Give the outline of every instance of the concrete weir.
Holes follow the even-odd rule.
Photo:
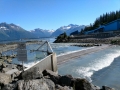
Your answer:
[[[59,65],[74,58],[77,58],[82,56],[88,54],[102,50],[107,48],[111,46],[109,45],[104,45],[100,46],[97,46],[82,50],[76,51],[75,51],[68,53],[56,56],[56,54],[54,53],[51,54],[46,57],[33,65],[28,68],[25,69],[25,71],[31,70],[30,71],[33,69],[34,71],[35,68],[40,70],[43,71],[45,69],[52,70],[54,72],[58,72],[57,67],[57,65]]]
[[[57,61],[58,59],[57,64],[59,65],[71,59],[77,58],[82,56],[88,54],[102,50],[107,48],[111,45],[104,45],[100,46],[97,46],[86,49],[82,50],[75,51],[68,53],[57,56]]]
[[[30,71],[36,69],[42,71],[46,69],[50,70],[57,73],[58,72],[57,69],[57,60],[56,55],[57,54],[53,53],[51,54],[38,62],[31,66],[25,69],[24,71]]]

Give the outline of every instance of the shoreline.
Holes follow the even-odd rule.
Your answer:
[[[92,48],[89,48],[84,50],[80,50],[72,53],[73,52],[70,53],[57,56],[57,61],[58,65],[59,65],[65,62],[69,61],[73,59],[82,57],[82,56],[96,52],[104,49],[110,48],[110,47],[114,45],[108,45],[104,44],[101,46],[96,46]]]

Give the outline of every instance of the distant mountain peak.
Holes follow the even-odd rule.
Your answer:
[[[36,38],[36,36],[35,36],[31,33],[16,25],[12,23],[13,24],[1,23],[0,24],[0,40],[16,40],[17,38],[17,40],[25,38]]]
[[[80,32],[81,30],[82,29],[86,26],[84,25],[80,25],[74,24],[70,24],[67,26],[63,26],[59,28],[54,32],[53,32],[52,36],[55,37],[56,37],[65,32],[68,34],[66,35],[71,35],[69,34],[75,31],[76,31]]]
[[[55,30],[45,30],[38,28],[35,29],[30,31],[32,33],[38,37],[50,37],[51,35],[54,31]]]

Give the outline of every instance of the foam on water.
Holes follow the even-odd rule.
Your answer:
[[[110,65],[114,60],[114,58],[118,57],[120,55],[120,51],[116,51],[115,53],[111,53],[104,56],[105,57],[100,57],[102,58],[98,60],[100,61],[95,62],[97,61],[93,62],[95,63],[94,67],[93,65],[91,69],[95,71],[97,71],[101,69]]]
[[[87,67],[80,67],[76,69],[76,72],[84,78],[88,79],[91,83],[92,79],[91,81],[91,76],[92,76],[94,72],[109,66],[114,60],[114,58],[118,57],[120,55],[120,51],[115,51],[114,53],[110,53],[103,56],[100,57],[102,58],[96,58],[96,59],[89,63]]]
[[[90,49],[95,47],[89,47],[91,48],[80,49],[82,50],[71,51],[64,53],[63,53],[59,55],[57,55],[57,57],[60,56],[68,54],[77,52]]]
[[[106,50],[99,51],[95,53],[92,53],[82,57],[75,59],[72,60],[63,64],[58,67],[58,71],[59,73],[64,75],[66,74],[70,74],[74,76],[75,77],[85,78],[89,81],[92,82],[91,77],[95,72],[100,70],[111,65],[111,64],[114,60],[116,57],[120,56],[120,50],[117,48],[120,48],[120,47],[111,47],[113,48],[104,49]],[[65,71],[65,72],[63,71],[64,69]]]
[[[28,68],[35,65],[35,64],[39,62],[40,61],[38,61],[34,62],[24,63],[24,66]]]

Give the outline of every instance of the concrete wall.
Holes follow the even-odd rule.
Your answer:
[[[117,21],[113,22],[112,22],[106,25],[105,24],[104,31],[109,31],[118,30],[117,26],[118,27]]]
[[[24,70],[26,71],[27,69],[27,71],[32,69],[36,68],[42,71],[46,69],[51,70],[55,72],[59,72],[57,70],[57,60],[56,55],[57,54],[53,53],[51,54],[45,58],[41,60],[32,66]]]

